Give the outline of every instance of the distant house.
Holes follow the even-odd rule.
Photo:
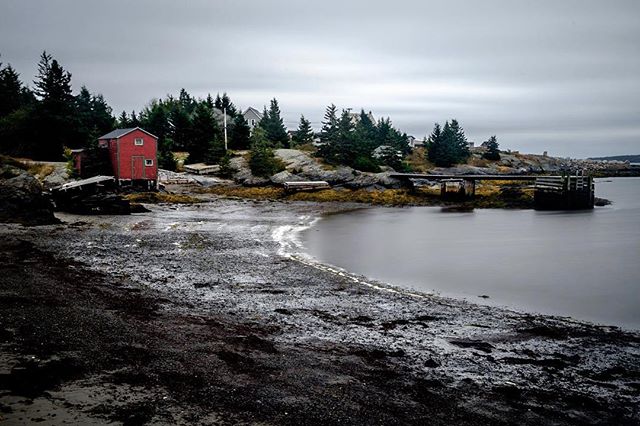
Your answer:
[[[361,112],[349,112],[349,114],[352,124],[355,125],[360,121],[361,116]],[[369,111],[366,115],[370,120],[371,122],[375,124],[376,122],[374,116],[373,116],[371,111]]]
[[[117,129],[102,136],[98,140],[99,146],[108,150],[114,176],[119,184],[134,184],[143,185],[151,188],[157,186],[157,137],[137,126],[136,128]]]
[[[408,138],[408,143],[411,148],[423,147],[424,145],[424,140],[420,140],[411,135],[409,135]]]
[[[243,114],[243,115],[249,126],[252,131],[259,123],[262,119],[262,113],[261,113],[256,109],[252,107],[249,107]]]

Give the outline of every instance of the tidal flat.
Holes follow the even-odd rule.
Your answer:
[[[347,204],[217,199],[196,204],[148,206],[152,211],[128,216],[80,216],[57,214],[64,224],[33,227],[0,224],[0,304],[0,359],[0,418],[8,424],[31,422],[101,424],[106,422],[170,424],[337,424],[637,424],[640,420],[640,334],[558,317],[529,314],[396,288],[319,262],[299,253],[299,233],[323,215],[363,206]]]

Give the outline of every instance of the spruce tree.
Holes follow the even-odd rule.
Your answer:
[[[454,135],[455,147],[454,152],[455,150],[456,163],[465,162],[470,156],[469,145],[463,130],[456,119],[452,119],[450,127]]]
[[[112,114],[112,109],[105,100],[102,94],[92,95],[91,105],[92,113],[92,123],[97,128],[100,135],[107,133],[115,128],[115,120]]]
[[[292,141],[297,145],[301,145],[305,144],[312,143],[314,139],[314,133],[310,121],[305,118],[304,115],[301,115],[300,122],[296,133]]]
[[[174,101],[170,112],[171,134],[171,138],[174,144],[174,148],[179,151],[184,150],[191,152],[192,147],[191,140],[191,133],[193,126],[190,114],[185,108],[183,108],[181,103]],[[197,161],[202,161],[202,156],[197,156],[201,159]]]
[[[118,118],[117,122],[117,126],[120,128],[129,128],[130,126],[130,121],[128,116],[126,112],[122,110],[122,112]]]
[[[134,109],[131,113],[130,126],[135,128],[140,126],[140,123],[136,114],[135,110]]]
[[[226,110],[226,113],[234,119],[239,113],[237,109],[226,92],[224,92],[222,98],[218,92],[214,102],[214,106],[221,111]]]
[[[255,127],[251,136],[251,147],[249,165],[253,175],[261,177],[268,177],[280,171],[282,168],[276,158],[275,158],[271,142],[267,139],[265,130],[260,127]]]
[[[213,98],[212,98],[210,93],[208,93],[206,98],[205,101],[207,105],[210,109],[212,109],[216,106],[215,105]]]
[[[370,115],[366,113],[362,108],[358,120],[355,127],[355,136],[358,144],[363,152],[371,153],[374,149],[382,144],[378,139],[378,131],[375,123],[371,120]]]
[[[317,155],[321,157],[326,161],[330,163],[334,162],[334,149],[336,145],[334,141],[337,141],[338,131],[338,127],[337,108],[333,103],[326,108],[322,124],[320,135],[321,144],[318,149]]]
[[[183,88],[179,92],[178,102],[180,109],[184,111],[189,116],[194,110],[196,106],[196,102],[192,96]]]
[[[91,139],[90,133],[94,130],[92,107],[92,98],[90,93],[86,86],[82,86],[78,95],[76,95],[75,100],[76,117],[79,123],[79,130],[85,141],[83,145],[87,146]]]
[[[139,116],[141,123],[141,127],[158,137],[158,167],[169,170],[176,170],[177,163],[173,155],[174,145],[171,136],[171,128],[169,120],[169,106],[163,101],[155,100],[141,112]]]
[[[495,161],[500,160],[499,144],[495,135],[490,137],[487,141],[483,142],[482,146],[486,146],[486,151],[483,155],[484,158],[490,160]]]
[[[270,102],[270,106],[268,112],[265,107],[265,114],[260,122],[260,126],[265,130],[265,135],[268,141],[275,147],[287,147],[289,144],[289,139],[281,114],[277,99],[273,98]]]
[[[34,83],[36,88],[35,93],[43,103],[54,104],[62,104],[68,107],[69,103],[72,99],[71,80],[71,74],[62,68],[62,66],[45,51],[42,53],[40,61],[38,65],[38,74]]]
[[[0,118],[1,118],[18,109],[23,105],[23,89],[22,84],[19,79],[19,75],[9,64],[5,67],[0,69]]]
[[[320,138],[322,144],[329,144],[337,138],[337,130],[338,124],[337,111],[337,107],[333,104],[332,104],[326,108],[326,109],[322,123],[322,126]]]
[[[230,131],[230,137],[229,148],[236,150],[244,150],[249,149],[250,145],[250,138],[251,130],[247,122],[242,114],[237,114],[233,120]]]
[[[216,163],[226,154],[220,130],[211,110],[204,102],[199,102],[195,109],[192,124],[192,128],[188,142],[187,147],[189,154],[189,162],[194,163],[203,162]]]
[[[337,138],[333,141],[334,146],[332,150],[334,154],[333,160],[338,164],[352,165],[357,157],[361,154],[358,150],[354,131],[355,127],[351,118],[351,113],[347,110],[343,110],[337,125]]]
[[[37,105],[36,114],[36,120],[35,137],[39,144],[34,147],[33,157],[37,159],[52,160],[59,160],[63,158],[63,146],[78,147],[82,145],[82,136],[78,129],[79,125],[75,115],[74,100],[71,87],[71,74],[67,71],[54,59],[44,51],[38,65],[38,73],[34,82],[35,92],[40,101]]]
[[[434,129],[427,142],[427,158],[436,165],[442,167],[449,167],[455,164],[466,161],[470,154],[469,148],[463,131],[456,120],[452,120],[450,124],[447,120],[442,130],[437,122]]]

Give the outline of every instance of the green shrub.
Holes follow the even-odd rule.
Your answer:
[[[251,137],[252,141],[249,160],[249,166],[253,175],[261,177],[268,177],[285,169],[284,165],[280,160],[275,157],[272,146],[266,138],[264,130],[260,128],[255,128]]]
[[[353,167],[354,168],[360,171],[377,173],[380,172],[380,168],[376,162],[371,158],[364,156],[359,156],[354,160]]]

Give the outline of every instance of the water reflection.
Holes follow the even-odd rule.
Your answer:
[[[439,208],[375,208],[326,217],[305,234],[305,245],[310,253],[321,260],[376,279],[423,291],[437,291],[444,295],[467,298],[479,303],[505,305],[522,310],[568,316],[598,322],[640,329],[640,179],[624,178],[597,182],[597,196],[614,200],[614,205],[585,211],[560,212],[521,210],[476,210],[469,212],[444,212]]]

